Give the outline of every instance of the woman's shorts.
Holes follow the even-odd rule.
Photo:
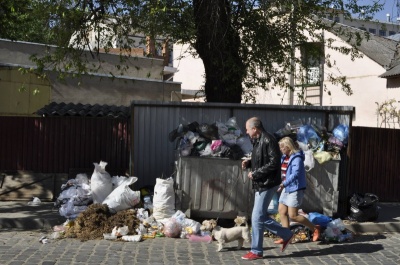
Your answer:
[[[305,190],[299,190],[291,193],[287,193],[286,194],[285,189],[283,189],[280,196],[279,201],[279,203],[283,204],[289,207],[298,208],[299,208],[302,203],[304,196],[304,194]]]

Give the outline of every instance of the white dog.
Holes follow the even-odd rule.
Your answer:
[[[234,220],[235,226],[248,226],[247,219],[247,217],[245,216],[237,216]]]
[[[244,241],[249,242],[250,242],[250,234],[249,227],[247,226],[237,226],[230,228],[223,228],[219,226],[216,226],[213,230],[212,234],[217,242],[218,240],[218,248],[217,250],[218,252],[222,250],[225,243],[228,243],[236,240],[238,241],[238,245],[237,249],[241,249],[243,246]]]
[[[211,219],[209,220],[204,220],[201,225],[200,230],[205,231],[207,231],[212,232],[213,230],[217,225],[217,221],[215,219]]]

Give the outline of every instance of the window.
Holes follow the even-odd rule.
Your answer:
[[[394,31],[389,31],[389,36],[394,35],[397,33]]]
[[[323,54],[323,48],[324,46],[320,43],[307,43],[301,46],[301,55],[302,67],[304,70],[304,75],[305,77],[303,83],[309,85],[319,85],[321,82],[321,69]]]
[[[384,30],[379,30],[379,36],[386,36],[386,31]]]
[[[336,15],[334,21],[338,23],[340,23],[340,18],[337,16]]]
[[[376,34],[376,29],[369,28],[369,32],[373,34]]]
[[[359,29],[366,31],[366,28],[364,27],[359,27]]]

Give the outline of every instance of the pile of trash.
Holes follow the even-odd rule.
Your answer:
[[[136,215],[136,210],[132,209],[123,210],[116,213],[115,214],[111,213],[109,207],[105,204],[100,204],[96,203],[88,206],[86,210],[81,213],[75,220],[66,222],[63,228],[59,229],[64,232],[64,237],[77,238],[83,241],[103,238],[105,234],[111,233],[115,228],[116,232],[120,228],[125,227],[126,231],[124,235],[136,235],[136,230],[139,226],[140,222]]]
[[[100,163],[94,163],[95,168],[90,180],[88,178],[86,174],[77,174],[76,178],[68,180],[67,183],[62,185],[60,194],[56,200],[55,205],[59,210],[60,215],[69,219],[74,219],[82,212],[86,211],[89,205],[93,203],[104,204],[108,205],[111,212],[115,213],[119,211],[131,208],[138,204],[140,201],[140,191],[134,191],[129,187],[137,181],[137,177],[113,176],[112,178],[105,168],[108,162],[100,161]]]
[[[299,144],[300,149],[304,151],[306,159],[305,162],[305,166],[308,171],[312,169],[315,164],[314,160],[321,164],[333,159],[340,159],[340,151],[348,145],[349,128],[348,125],[342,124],[337,125],[330,133],[324,126],[315,124],[305,124],[300,120],[296,120],[291,122],[287,122],[284,127],[275,132],[274,136],[279,140],[284,137],[290,137]]]
[[[172,178],[165,179],[157,178],[153,194],[132,190],[132,185],[137,181],[137,177],[111,177],[105,169],[107,163],[102,161],[98,164],[94,162],[95,168],[90,180],[85,174],[78,174],[75,179],[70,179],[67,183],[62,185],[62,191],[54,204],[59,207],[59,214],[67,218],[66,223],[54,227],[53,239],[68,237],[69,238],[77,238],[83,241],[97,239],[140,241],[147,238],[164,237],[175,237],[188,238],[188,235],[200,233],[200,223],[187,218],[183,212],[175,210],[175,203],[174,182]]]
[[[169,139],[171,142],[176,141],[176,149],[180,156],[200,156],[227,157],[231,159],[240,159],[244,156],[249,156],[252,150],[252,146],[250,138],[241,131],[234,116],[224,123],[220,122],[215,122],[211,124],[204,123],[200,124],[195,121],[185,125],[181,124],[175,129],[169,133]],[[304,151],[307,159],[307,169],[309,170],[313,167],[314,159],[321,164],[332,159],[339,159],[341,150],[347,146],[348,141],[349,129],[348,125],[342,124],[337,125],[330,133],[324,126],[315,124],[304,124],[301,119],[290,122],[287,122],[284,127],[275,132],[274,136],[279,140],[287,135],[299,143],[299,147]]]
[[[333,220],[331,217],[322,214],[317,212],[311,212],[307,214],[301,208],[298,213],[306,218],[315,225],[319,225],[322,233],[321,234],[319,240],[324,243],[340,242],[351,241],[354,239],[354,234],[349,230],[345,228],[343,221],[339,218]],[[301,224],[294,222],[290,222],[290,228],[294,235],[291,242],[293,244],[297,243],[310,242],[312,241],[313,233],[309,228]],[[277,237],[270,233],[264,235],[273,238]],[[275,218],[279,223],[279,217]]]
[[[196,121],[186,125],[181,124],[175,129],[169,133],[169,139],[171,142],[176,141],[176,148],[181,156],[201,156],[224,157],[236,160],[240,159],[244,156],[250,154],[252,150],[252,145],[250,139],[247,135],[243,134],[238,125],[235,117],[231,117],[226,123],[218,122],[210,124],[205,123],[199,124]]]

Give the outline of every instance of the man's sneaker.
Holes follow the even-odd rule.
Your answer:
[[[283,244],[284,242],[284,240],[282,239],[277,239],[279,240],[275,240],[274,243],[275,244]]]
[[[262,255],[258,255],[253,253],[254,252],[249,251],[251,252],[249,252],[243,256],[242,257],[243,260],[251,260],[262,259],[263,257]]]
[[[312,241],[314,242],[318,240],[320,236],[321,232],[321,229],[319,225],[315,225],[315,229],[313,234],[313,238]]]
[[[291,242],[293,237],[294,237],[294,234],[292,234],[290,238],[288,240],[284,241],[282,246],[281,251],[284,252],[287,247]]]

